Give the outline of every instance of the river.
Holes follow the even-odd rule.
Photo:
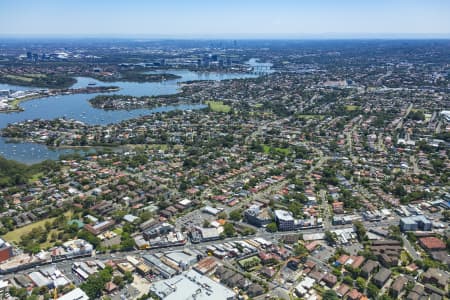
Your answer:
[[[18,122],[35,119],[52,119],[64,117],[81,121],[87,124],[104,125],[158,112],[164,112],[176,110],[194,110],[204,108],[206,105],[189,105],[165,106],[152,109],[144,109],[109,111],[93,108],[87,100],[100,94],[74,94],[42,98],[26,101],[19,104],[25,111],[9,113],[0,113],[0,128],[4,128],[10,123]],[[144,83],[130,82],[102,82],[88,77],[76,77],[77,81],[71,88],[87,87],[89,83],[94,83],[98,86],[118,86],[121,90],[115,94],[138,96],[146,96],[168,95],[178,93],[181,82],[200,80],[217,80],[253,78],[258,75],[243,73],[195,72],[187,70],[165,70],[156,72],[164,72],[177,75],[182,78],[160,82],[148,82]],[[51,149],[43,145],[23,142],[13,143],[8,143],[5,139],[0,137],[0,156],[29,164],[36,163],[48,159],[58,159],[59,155],[83,150],[63,149]],[[5,84],[0,84],[0,89],[21,90],[28,90],[34,88],[16,86]]]

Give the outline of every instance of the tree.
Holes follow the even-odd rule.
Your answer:
[[[275,222],[272,222],[268,224],[267,225],[266,227],[267,231],[272,232],[276,232],[278,230],[277,225]]]
[[[348,276],[344,276],[343,281],[346,284],[350,286],[353,286],[353,279],[352,277],[347,275]]]
[[[297,256],[305,255],[308,254],[308,251],[304,245],[300,243],[296,243],[298,244],[295,244],[294,249],[294,254]]]
[[[114,284],[120,287],[121,286],[123,285],[123,277],[121,276],[114,276],[113,281]]]
[[[224,228],[224,232],[225,236],[230,237],[234,236],[235,234],[235,229],[233,225],[234,224],[228,223],[227,223],[222,227]]]
[[[227,215],[226,212],[222,211],[224,212],[221,212],[216,216],[220,219],[227,219]]]
[[[129,233],[123,233],[121,239],[120,245],[120,249],[123,251],[127,251],[132,250],[134,249],[134,245],[135,245],[133,238],[132,239]]]
[[[361,221],[357,221],[353,223],[355,224],[354,225],[355,229],[358,239],[359,242],[362,242],[368,239],[366,234],[366,230],[362,222]]]
[[[240,221],[241,219],[241,211],[238,209],[234,210],[229,213],[229,216],[230,220],[236,221]]]
[[[81,289],[87,294],[90,299],[95,299],[101,296],[101,293],[106,283],[110,281],[112,278],[112,269],[109,265],[107,267],[96,274],[89,276],[87,280],[82,284],[80,286]]]
[[[326,232],[325,230],[325,239],[327,243],[331,245],[335,245],[337,241],[336,233],[332,233],[332,232],[327,230]]]
[[[338,300],[340,299],[336,293],[336,292],[332,290],[328,290],[323,293],[322,298],[324,300]]]
[[[367,286],[367,292],[368,296],[374,299],[378,296],[379,292],[379,290],[377,286],[372,283],[369,283]]]
[[[365,279],[361,277],[358,277],[356,280],[356,286],[360,292],[364,292],[365,288],[367,283]]]
[[[124,274],[124,277],[123,277],[126,282],[128,283],[132,283],[134,280],[134,278],[131,272],[130,271],[126,271]]]

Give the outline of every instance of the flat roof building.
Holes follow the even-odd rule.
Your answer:
[[[432,229],[432,223],[428,218],[423,215],[414,215],[416,216],[405,217],[400,219],[400,229],[403,231],[416,231],[420,230],[425,231],[431,231]]]
[[[169,300],[188,299],[204,300],[208,299],[223,300],[229,300],[236,299],[236,293],[232,290],[193,270],[189,270],[170,279],[154,282],[150,289],[150,293],[159,299]]]
[[[295,220],[290,212],[283,210],[275,210],[274,213],[276,222],[280,231],[289,231],[294,230],[296,229]]]
[[[79,288],[77,288],[73,290],[58,298],[56,299],[61,300],[89,300],[89,298],[84,291]]]

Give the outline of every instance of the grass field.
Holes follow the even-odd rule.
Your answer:
[[[232,108],[228,105],[223,104],[223,102],[221,101],[206,101],[206,103],[210,108],[211,110],[215,112],[219,112],[228,113],[231,109]]]
[[[321,115],[311,115],[303,114],[301,115],[297,115],[297,118],[300,119],[304,120],[317,119],[321,120],[324,119],[325,116]]]
[[[27,181],[30,183],[32,183],[38,181],[43,175],[44,177],[44,173],[42,172],[40,172],[35,174]]]
[[[347,111],[354,111],[360,109],[360,106],[354,105],[346,105],[345,108]]]
[[[289,155],[290,151],[288,148],[280,148],[276,147],[274,148],[273,149],[277,152],[282,153],[286,155]],[[267,145],[263,145],[263,149],[264,153],[268,154],[272,148],[272,147],[271,147]]]
[[[33,228],[36,228],[40,226],[44,227],[45,223],[48,222],[52,222],[57,218],[56,217],[52,218],[48,218],[22,227],[9,232],[1,237],[8,242],[14,242],[12,243],[18,244],[22,235],[26,235],[27,234],[33,230]],[[69,218],[72,216],[72,212],[69,211],[64,214]],[[47,242],[41,245],[44,247],[48,246],[51,244]],[[58,232],[55,230],[51,230],[48,235],[49,237],[52,232]]]
[[[34,79],[33,78],[25,77],[26,76],[10,75],[6,75],[5,77],[13,79],[22,81],[26,82],[30,82]]]

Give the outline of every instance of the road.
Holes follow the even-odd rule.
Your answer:
[[[419,260],[421,260],[421,258],[417,253],[416,251],[410,243],[409,241],[404,234],[402,234],[402,238],[404,247],[408,253],[412,258],[414,261]]]
[[[404,115],[398,123],[396,127],[395,128],[396,130],[402,128],[404,119],[408,116],[411,111],[413,107],[413,104],[410,104],[407,109]]]
[[[330,206],[328,203],[326,195],[328,195],[327,194],[325,190],[321,190],[319,194],[319,196],[322,202],[323,218],[323,226],[325,231],[330,229],[332,225],[331,219],[331,215]]]
[[[412,166],[413,170],[414,175],[415,174],[419,174],[420,172],[418,166],[416,157],[413,155],[411,155],[410,158],[410,162]]]

